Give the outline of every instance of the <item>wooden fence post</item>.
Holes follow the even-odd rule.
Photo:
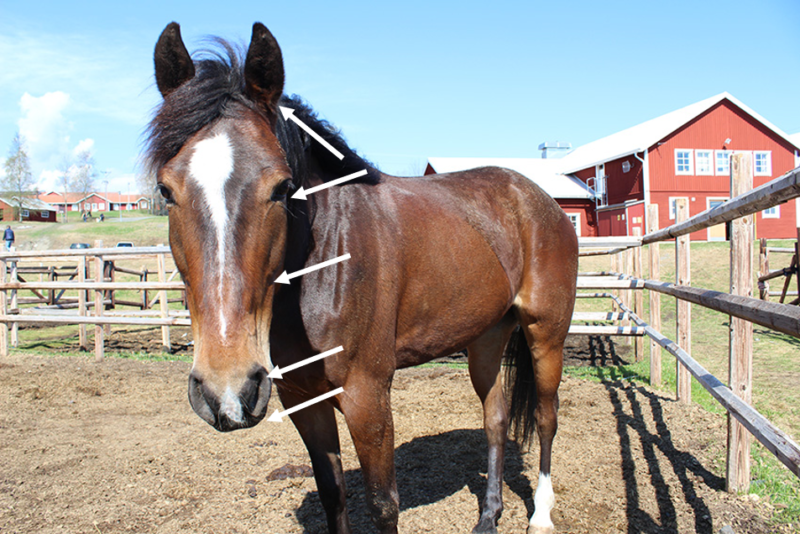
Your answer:
[[[162,318],[166,319],[169,314],[169,303],[166,289],[159,292],[159,296],[161,315]],[[165,254],[162,253],[158,255],[158,276],[159,282],[166,282],[166,263]],[[170,330],[169,326],[162,326],[162,344],[164,351],[170,353],[171,351]]]
[[[642,279],[642,246],[632,249],[633,270],[632,274],[635,279]],[[644,295],[642,290],[638,290],[633,292],[634,303],[633,310],[637,317],[641,318],[643,314],[643,299]],[[644,341],[642,336],[634,336],[634,346],[635,362],[641,362],[644,358]],[[642,229],[636,226],[633,230],[634,236],[638,237],[642,237]]]
[[[662,378],[662,347],[654,340],[650,338],[650,384],[654,386],[660,386]],[[660,333],[661,330],[661,302],[660,293],[653,291],[649,291],[649,323],[652,328]],[[657,281],[660,277],[660,252],[659,242],[648,244],[649,258],[649,279]],[[652,204],[648,206],[648,233],[651,233],[659,229],[659,217],[657,204]]]
[[[95,358],[98,363],[104,359],[104,326],[98,323],[95,327]],[[104,290],[97,289],[95,292],[95,316],[99,317],[103,315]],[[103,282],[104,266],[102,256],[95,256],[95,282]],[[95,248],[102,248],[102,241],[95,241]]]
[[[9,354],[9,348],[8,344],[9,340],[9,332],[8,323],[4,322],[0,326],[0,357],[7,358]],[[4,315],[8,316],[8,301],[7,290],[3,289],[0,293],[0,311]],[[2,259],[0,262],[0,269],[2,269],[2,281],[4,285],[8,280],[8,267],[6,259]]]
[[[87,315],[87,292],[81,289],[78,293],[78,306],[79,314],[82,318]],[[87,265],[86,256],[82,256],[79,258],[78,271],[78,283],[85,283],[87,276]],[[79,326],[79,342],[80,350],[88,351],[88,339],[86,325],[81,323]]]
[[[729,351],[729,386],[732,392],[749,405],[752,401],[752,375],[753,323],[731,316],[729,320],[730,328]],[[730,259],[730,294],[748,297],[752,297],[753,255],[753,214],[732,221],[731,228]],[[750,452],[751,436],[744,426],[728,413],[727,490],[731,492],[748,492],[750,485]],[[749,154],[734,154],[731,158],[731,199],[752,189],[753,183],[752,162]]]
[[[769,258],[767,248],[767,239],[762,237],[759,241],[760,248],[759,255],[759,278],[768,274],[769,274]],[[769,281],[767,280],[763,282],[759,282],[759,298],[762,300],[769,300]]]
[[[11,347],[18,348],[18,322],[13,322],[10,334],[10,341]],[[11,290],[10,306],[9,311],[19,313],[18,300],[18,294],[17,290]],[[19,281],[18,265],[18,261],[11,261],[11,281],[15,282]]]
[[[677,314],[676,343],[686,352],[691,354],[691,304],[685,300],[677,299],[676,305]],[[690,233],[676,238],[676,285],[691,286],[690,269]],[[687,368],[676,360],[676,397],[679,402],[685,404],[691,403],[691,376]],[[685,221],[689,216],[688,200],[682,198],[676,200],[676,224]]]

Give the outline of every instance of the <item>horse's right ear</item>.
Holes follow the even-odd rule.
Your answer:
[[[156,82],[159,90],[164,98],[184,83],[194,77],[195,71],[193,62],[181,38],[180,27],[177,23],[171,22],[162,32],[156,45],[154,56]]]
[[[246,57],[244,73],[245,77],[246,89],[248,96],[260,105],[264,111],[270,114],[276,114],[278,101],[282,95],[284,83],[284,69],[281,50],[276,40],[269,30],[262,23],[254,23],[251,41]]]

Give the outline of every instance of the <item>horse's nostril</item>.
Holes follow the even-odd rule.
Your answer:
[[[188,387],[188,393],[190,404],[195,412],[204,420],[210,424],[215,426],[216,420],[215,412],[218,411],[213,408],[211,404],[218,404],[218,402],[210,401],[206,393],[206,389],[201,380],[193,373],[189,376]]]

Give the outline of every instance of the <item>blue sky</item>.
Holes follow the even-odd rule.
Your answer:
[[[178,21],[190,52],[204,45],[202,37],[211,34],[247,43],[254,20],[267,24],[282,46],[287,78],[286,92],[301,94],[321,115],[341,128],[351,145],[386,172],[397,174],[419,173],[430,156],[539,157],[538,145],[544,141],[560,141],[580,145],[727,90],[788,134],[800,132],[800,8],[798,0],[633,2],[629,1],[509,2],[291,2],[245,1],[29,2],[0,0],[0,153],[5,158],[17,129],[27,138],[33,169],[41,190],[50,188],[59,161],[83,148],[90,148],[109,191],[135,190],[141,134],[160,98],[153,84],[152,49],[165,24]]]

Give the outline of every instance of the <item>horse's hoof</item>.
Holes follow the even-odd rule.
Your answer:
[[[554,534],[554,527],[550,526],[545,526],[547,527],[529,525],[526,531],[526,534]]]
[[[497,529],[493,520],[482,520],[472,529],[472,534],[497,534]]]

